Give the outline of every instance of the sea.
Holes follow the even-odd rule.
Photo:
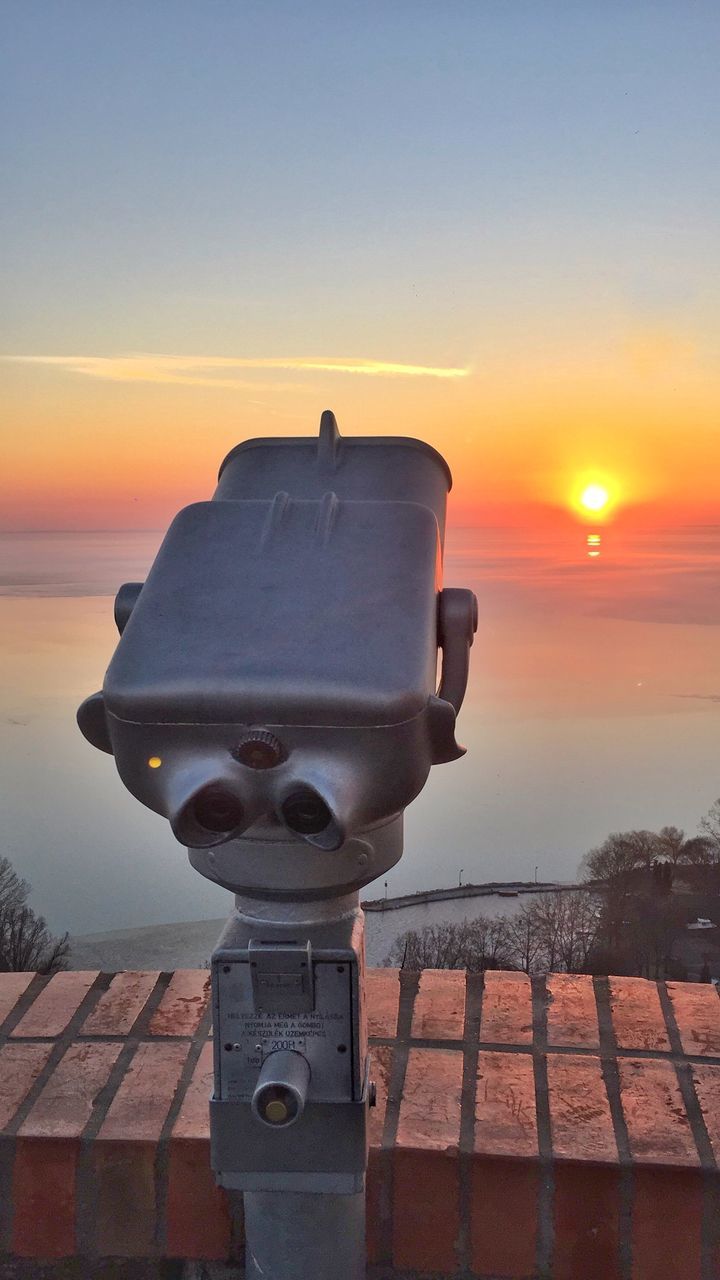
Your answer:
[[[390,896],[465,882],[576,880],[586,853],[613,831],[673,824],[691,833],[720,792],[720,525],[672,529],[586,528],[569,520],[556,529],[451,527],[447,535],[445,584],[472,588],[478,595],[480,622],[472,654],[471,679],[457,732],[468,753],[459,761],[434,768],[423,792],[406,813],[404,856],[396,868],[363,892],[366,897]],[[112,616],[113,596],[122,581],[142,581],[161,541],[161,531],[12,533],[0,535],[0,718],[3,816],[1,853],[32,886],[30,902],[55,931],[81,934],[222,917],[230,905],[229,895],[194,872],[164,819],[144,809],[123,789],[111,758],[89,747],[75,724],[76,706],[99,687],[117,639]]]

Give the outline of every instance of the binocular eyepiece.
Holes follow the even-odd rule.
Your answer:
[[[257,812],[243,804],[243,798],[238,789],[231,789],[222,782],[210,782],[191,796],[178,812],[169,815],[173,831],[179,841],[190,848],[210,848],[241,836],[246,829],[259,819]],[[340,848],[345,838],[343,829],[322,796],[310,786],[295,786],[280,802],[274,814],[291,835],[301,837],[323,849],[332,850]]]
[[[245,817],[246,812],[240,799],[218,783],[211,783],[197,792],[171,821],[174,833],[181,842],[190,847],[210,847],[240,834],[247,824]]]
[[[87,699],[78,712],[79,727],[93,745],[113,754],[123,782],[140,801],[166,818],[198,869],[232,890],[280,897],[331,895],[365,884],[397,861],[402,850],[402,813],[423,787],[431,765],[460,757],[454,725],[466,688],[470,648],[477,625],[477,605],[472,592],[441,588],[446,496],[452,482],[443,458],[423,442],[403,437],[340,438],[332,412],[323,413],[318,438],[250,440],[234,449],[222,465],[214,500],[186,507],[173,521],[144,584],[125,584],[114,605],[120,640],[100,692]],[[438,649],[443,650],[440,683],[437,677]]]

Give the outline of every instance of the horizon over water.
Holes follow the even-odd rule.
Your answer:
[[[462,761],[434,768],[424,791],[407,812],[404,859],[386,878],[390,894],[454,884],[461,869],[464,881],[531,879],[574,879],[582,856],[612,830],[675,824],[691,832],[720,792],[717,748],[720,735],[720,591],[720,525],[657,531],[607,525],[594,530],[569,521],[552,531],[449,526],[444,582],[476,590],[481,622],[472,655],[470,688],[459,719],[459,738],[469,749]],[[80,934],[223,915],[231,897],[193,872],[165,820],[144,809],[123,788],[111,758],[90,748],[74,723],[78,702],[99,687],[118,638],[111,615],[114,595],[121,582],[143,579],[163,535],[161,531],[0,533],[0,573],[2,749],[6,763],[5,838],[1,852],[33,886],[30,901],[55,930]],[[380,882],[367,895],[382,894]]]

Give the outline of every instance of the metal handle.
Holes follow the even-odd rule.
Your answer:
[[[440,592],[438,611],[438,642],[443,654],[440,684],[437,696],[448,702],[459,712],[466,690],[469,672],[469,653],[478,625],[478,604],[474,593],[466,589],[448,588]]]
[[[270,1054],[263,1063],[251,1103],[253,1112],[258,1120],[272,1128],[285,1128],[297,1121],[303,1113],[310,1079],[310,1068],[306,1059],[296,1051],[279,1050]]]
[[[120,634],[122,634],[138,599],[144,583],[132,582],[121,585],[116,595],[114,607],[114,619]]]

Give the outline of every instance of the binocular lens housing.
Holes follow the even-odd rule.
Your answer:
[[[211,832],[220,834],[234,830],[242,823],[244,815],[243,807],[237,798],[220,786],[212,785],[199,792],[191,802],[193,816],[198,825]]]
[[[287,829],[294,834],[300,836],[316,847],[328,851],[334,851],[340,849],[348,837],[348,832],[344,823],[340,821],[320,794],[310,786],[304,785],[291,792],[282,803],[280,807],[280,815]]]
[[[247,824],[245,809],[239,798],[229,789],[216,781],[203,787],[190,797],[171,821],[176,837],[188,847],[195,848],[211,847],[227,840],[244,829]]]
[[[327,805],[320,795],[310,788],[304,788],[291,794],[282,805],[282,813],[285,824],[291,830],[300,835],[316,835],[326,830],[333,821],[332,815]]]

